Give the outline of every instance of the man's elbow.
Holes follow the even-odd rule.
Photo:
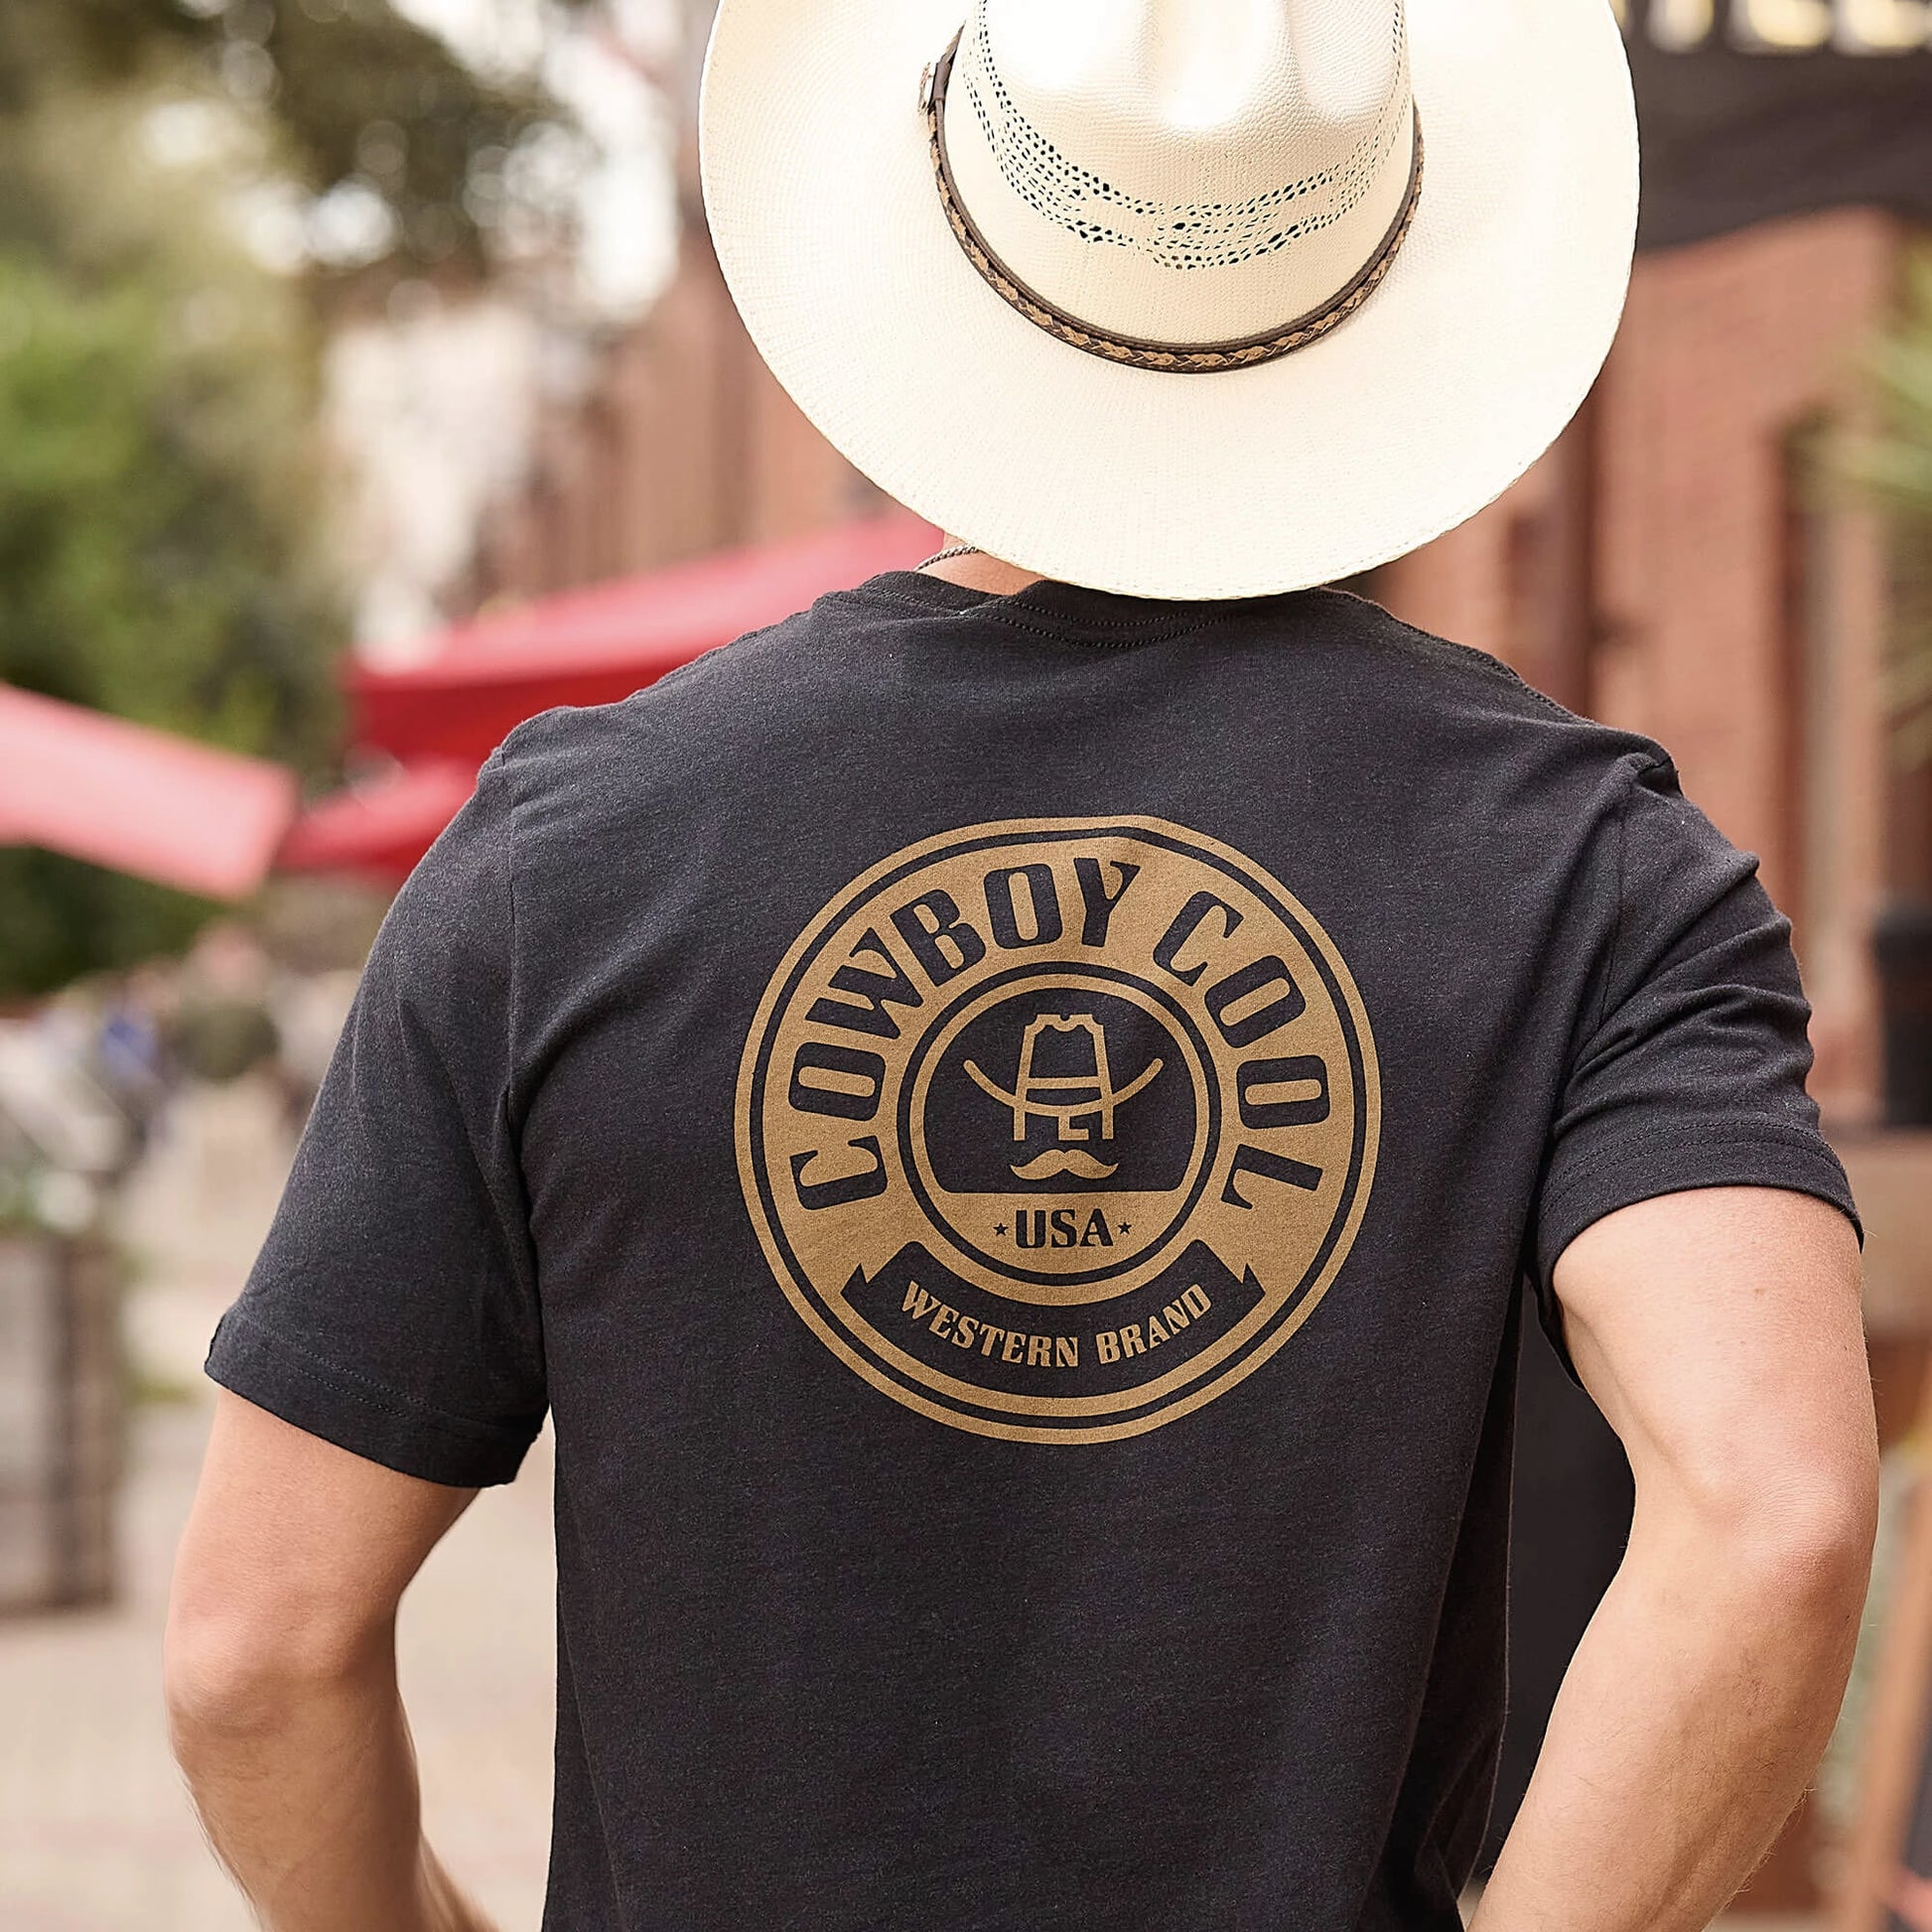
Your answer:
[[[176,1756],[192,1770],[195,1759],[281,1733],[307,1709],[332,1698],[379,1665],[387,1652],[382,1631],[369,1622],[317,1604],[257,1598],[216,1588],[191,1579],[178,1579],[164,1642],[164,1689]]]
[[[1738,1472],[1706,1523],[1710,1554],[1738,1584],[1799,1619],[1856,1625],[1865,1597],[1876,1528],[1877,1472],[1875,1450],[1866,1446],[1823,1457],[1782,1460],[1773,1468]]]

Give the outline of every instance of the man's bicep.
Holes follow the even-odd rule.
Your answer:
[[[332,1445],[223,1390],[177,1567],[175,1617],[226,1628],[248,1648],[283,1635],[291,1645],[349,1645],[387,1624],[405,1587],[429,1553],[478,1493],[406,1475]]]
[[[1581,1379],[1623,1442],[1640,1483],[1670,1483],[1711,1508],[1806,1506],[1867,1485],[1874,1456],[1870,1392],[1862,1322],[1858,1239],[1846,1215],[1824,1200],[1779,1188],[1724,1186],[1667,1194],[1621,1208],[1585,1228],[1562,1253],[1552,1276],[1566,1340]]]

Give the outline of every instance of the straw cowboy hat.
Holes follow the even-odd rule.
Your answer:
[[[700,123],[705,197],[721,265],[751,334],[778,379],[828,439],[890,494],[983,549],[1035,572],[1103,590],[1175,600],[1271,594],[1342,577],[1404,553],[1463,520],[1504,490],[1562,431],[1605,358],[1627,289],[1637,206],[1637,142],[1627,64],[1608,0],[721,0],[706,65]]]

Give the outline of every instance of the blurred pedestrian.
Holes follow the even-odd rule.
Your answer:
[[[274,975],[267,997],[267,1009],[276,1035],[276,1050],[271,1069],[280,1100],[284,1121],[292,1139],[300,1136],[324,1080],[353,997],[355,977],[352,973],[282,970]]]
[[[515,732],[388,918],[266,1249],[209,1357],[224,1397],[176,1585],[169,1668],[178,1746],[216,1847],[274,1929],[483,1925],[424,1844],[391,1637],[399,1593],[479,1486],[510,1478],[548,1411],[557,1436],[561,1675],[550,1927],[1449,1931],[1481,1836],[1500,1728],[1517,1278],[1627,1447],[1639,1498],[1628,1556],[1570,1671],[1527,1798],[1475,1919],[1480,1932],[1693,1932],[1761,1855],[1818,1757],[1845,1679],[1869,1555],[1874,1459],[1850,1194],[1805,1092],[1807,1016],[1782,920],[1652,742],[1566,714],[1501,666],[1322,585],[1422,544],[1500,493],[1560,432],[1607,351],[1630,267],[1637,156],[1622,45],[1602,0],[976,1],[967,17],[903,0],[724,0],[710,52],[702,133],[713,235],[753,337],[808,416],[882,486],[959,534],[925,565],[838,594],[614,708],[550,714]]]
[[[268,1002],[269,962],[259,943],[241,926],[224,920],[207,927],[186,961],[179,982],[170,1046],[185,1075],[210,1085],[226,1086],[272,1061],[280,1042]]]
[[[164,997],[160,975],[151,967],[133,970],[107,985],[104,992],[91,1058],[91,1071],[122,1113],[127,1133],[112,1177],[118,1185],[140,1165],[152,1143],[170,1091],[171,1062],[164,1034]]]

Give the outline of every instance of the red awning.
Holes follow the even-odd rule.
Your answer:
[[[911,567],[937,544],[934,528],[902,510],[786,542],[720,553],[653,573],[552,596],[455,627],[442,635],[429,659],[399,668],[355,667],[349,675],[356,743],[410,760],[441,757],[480,762],[515,725],[549,707],[618,701],[711,648],[801,610],[826,591],[853,586],[882,571]]]
[[[356,872],[395,882],[404,879],[474,792],[478,767],[466,761],[434,760],[399,768],[334,793],[308,809],[290,832],[276,859],[277,869],[294,872]]]
[[[244,897],[261,884],[295,811],[297,783],[286,768],[43,697],[0,686],[0,843],[38,846],[206,897],[232,899]]]
[[[932,526],[900,510],[783,543],[723,552],[665,570],[545,598],[454,627],[440,636],[426,660],[402,668],[352,667],[348,676],[357,745],[404,760],[388,773],[326,798],[305,812],[282,848],[276,864],[290,871],[353,871],[394,879],[405,876],[471,794],[478,765],[514,726],[546,708],[621,700],[709,649],[794,613],[828,591],[853,586],[881,572],[911,567],[939,541]]]

